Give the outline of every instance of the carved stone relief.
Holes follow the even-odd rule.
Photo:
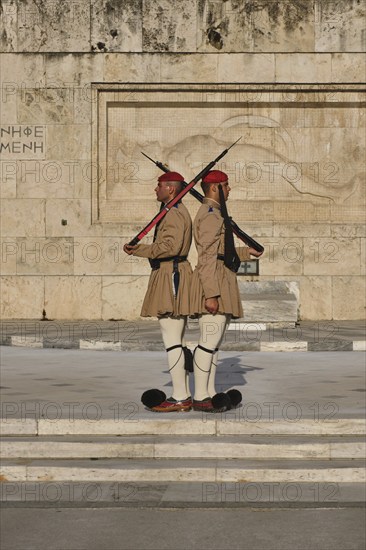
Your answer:
[[[95,160],[99,167],[99,180],[94,189],[94,198],[98,197],[93,221],[143,224],[156,213],[157,207],[153,192],[160,170],[141,155],[141,151],[182,173],[188,182],[223,150],[241,136],[241,140],[216,167],[229,173],[232,189],[230,209],[236,220],[252,220],[254,212],[264,222],[331,220],[333,212],[347,217],[353,208],[356,215],[364,196],[365,117],[360,105],[360,98],[353,88],[318,91],[291,89],[287,90],[242,88],[238,85],[221,89],[217,85],[208,90],[198,86],[180,87],[175,91],[169,85],[159,91],[145,87],[122,92],[105,90],[100,92],[100,102],[96,115],[99,119],[99,130],[95,142]],[[189,202],[194,210],[195,200],[187,196]]]

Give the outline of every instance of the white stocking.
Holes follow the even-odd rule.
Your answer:
[[[208,314],[204,314],[199,318],[200,334],[199,342],[194,354],[194,360],[195,400],[202,400],[210,396],[209,390],[208,386],[213,357],[224,335],[229,316],[217,314],[216,315]],[[214,387],[214,379],[210,386]]]
[[[182,346],[185,346],[184,334],[187,320],[187,318],[182,316],[177,318],[167,317],[158,318],[161,330],[163,342],[166,349],[175,346],[180,346],[169,351],[168,352],[168,357],[169,371],[171,376],[173,387],[172,397],[178,401],[186,399],[190,395],[189,386],[189,377],[188,373],[185,369],[185,360]]]
[[[215,388],[215,382],[218,359],[219,351],[221,345],[224,338],[226,329],[230,322],[231,316],[227,314],[226,318],[225,327],[222,336],[217,346],[217,350],[212,356],[212,361],[211,366],[208,383],[208,393],[210,397],[213,397],[217,392]]]

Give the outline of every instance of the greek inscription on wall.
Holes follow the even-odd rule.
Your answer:
[[[45,126],[38,125],[34,126],[14,125],[5,125],[0,127],[0,135],[1,139],[0,144],[0,152],[3,159],[25,159],[30,158],[45,159],[45,135],[46,133]]]

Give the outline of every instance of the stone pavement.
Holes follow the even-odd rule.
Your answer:
[[[164,349],[157,320],[140,320],[136,321],[114,320],[107,321],[79,320],[62,321],[52,320],[2,320],[0,324],[0,344],[8,346],[21,346],[39,348],[54,348],[126,351],[155,351]],[[274,324],[234,322],[230,325],[221,348],[223,350],[252,351],[366,351],[366,323],[362,321],[305,321],[294,324],[285,323],[280,326]],[[186,339],[189,347],[194,348],[197,342],[199,331],[197,322],[190,320],[186,332]]]
[[[167,417],[181,420],[185,413],[159,414],[145,410],[140,401],[140,396],[146,389],[157,387],[171,395],[171,385],[165,352],[95,352],[84,350],[36,349],[4,346],[0,348],[2,369],[2,417],[9,419],[46,419],[56,430],[57,420],[89,419],[90,430],[101,420],[121,420],[127,426],[142,425],[142,419],[156,420]],[[365,352],[277,353],[273,352],[263,353],[225,351],[220,353],[217,372],[217,391],[226,391],[234,386],[243,393],[243,407],[226,413],[226,421],[231,419],[241,425],[243,420],[252,421],[252,431],[257,421],[280,421],[295,426],[301,420],[309,419],[321,425],[347,418],[363,418],[365,401]],[[202,420],[201,412],[188,412],[190,424],[194,418]],[[193,393],[193,374],[190,381]]]

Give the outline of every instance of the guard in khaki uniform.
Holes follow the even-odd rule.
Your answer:
[[[153,243],[149,245],[139,244],[132,246],[125,244],[124,251],[128,254],[148,258],[152,269],[147,290],[142,307],[141,316],[146,317],[154,316],[158,317],[164,344],[168,355],[169,371],[171,375],[173,386],[172,398],[166,399],[164,392],[155,389],[144,392],[141,400],[147,407],[156,412],[190,411],[192,404],[189,388],[188,377],[189,364],[191,360],[189,351],[185,345],[184,336],[187,319],[190,309],[189,295],[191,282],[192,270],[187,258],[192,240],[192,222],[187,209],[181,201],[172,207],[156,227]],[[180,192],[184,178],[178,172],[167,172],[158,178],[158,184],[155,190],[159,202],[166,204]]]
[[[234,248],[232,232],[227,234],[229,223],[223,219],[223,210],[227,216],[226,203],[230,190],[227,174],[218,170],[213,170],[202,179],[202,187],[205,197],[194,221],[193,231],[198,254],[198,262],[192,276],[191,295],[191,315],[199,318],[200,332],[200,339],[194,355],[194,368],[195,390],[193,410],[216,412],[228,409],[240,402],[241,394],[236,390],[229,390],[228,395],[215,392],[215,380],[218,351],[228,324],[232,318],[242,317],[243,313],[236,276],[236,270],[226,260],[228,250],[225,250],[231,237],[232,248],[237,260],[237,266],[241,261],[250,259],[251,255],[258,256],[262,255],[253,248],[245,247]]]

